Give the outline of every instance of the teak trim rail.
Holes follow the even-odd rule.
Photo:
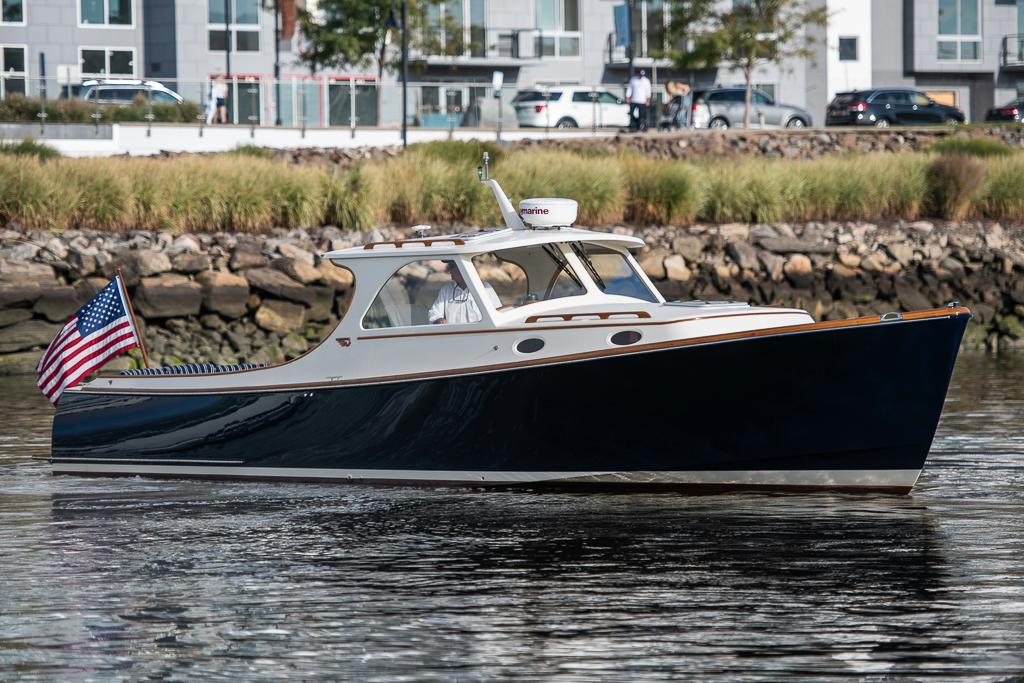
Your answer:
[[[455,246],[465,246],[465,240],[457,238],[433,238],[431,239],[414,239],[370,242],[363,246],[363,250],[373,250],[376,246],[393,245],[396,249],[400,249],[404,246],[410,244],[421,244],[426,247],[430,247],[436,243],[450,243]]]
[[[526,318],[525,323],[535,323],[540,322],[545,319],[554,319],[568,322],[576,318],[591,317],[595,316],[601,320],[608,320],[613,316],[624,316],[631,315],[641,319],[646,319],[651,318],[650,312],[642,311],[623,311],[621,312],[588,312],[566,313],[544,314],[530,316]]]

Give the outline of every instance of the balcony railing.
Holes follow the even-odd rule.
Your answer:
[[[1012,34],[1003,36],[1001,48],[1001,65],[1005,68],[1024,69],[1024,34]]]
[[[429,61],[450,61],[479,60],[502,61],[533,60],[545,57],[579,57],[580,32],[543,31],[539,29],[519,28],[488,28],[472,26],[464,29],[435,28],[421,34],[420,46],[417,51],[418,56]]]
[[[663,59],[664,45],[665,40],[663,31],[654,32],[645,30],[636,30],[632,32],[633,40],[634,60],[638,60],[650,62]],[[621,34],[613,32],[608,35],[605,53],[607,64],[624,64],[629,62],[628,47],[620,42]]]

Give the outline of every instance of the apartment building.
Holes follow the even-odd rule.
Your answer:
[[[160,80],[190,99],[202,100],[212,78],[229,72],[240,80],[230,92],[232,115],[237,123],[273,123],[278,117],[285,124],[348,125],[354,112],[360,124],[397,125],[400,118],[399,75],[385,71],[379,95],[374,88],[375,74],[354,70],[311,74],[299,61],[300,36],[278,44],[284,85],[277,89],[270,81],[275,61],[275,13],[261,0],[3,0],[0,27],[0,95],[33,90],[32,82],[41,76],[40,55],[45,55],[46,77],[69,72],[79,79],[124,77]],[[878,86],[911,86],[959,106],[976,118],[994,103],[1013,97],[1024,88],[1024,0],[815,0],[828,8],[832,19],[826,28],[809,28],[816,40],[815,57],[778,65],[766,64],[756,69],[755,83],[781,101],[807,108],[820,124],[827,104],[837,91]],[[507,91],[542,84],[598,84],[621,88],[628,79],[628,61],[621,21],[617,32],[615,14],[621,0],[444,0],[429,8],[428,30],[415,41],[410,81],[414,81],[412,112],[419,124],[476,108],[485,124],[495,110],[487,87],[494,71],[502,71]],[[700,85],[743,82],[741,74],[723,68],[676,74],[668,61],[655,57],[664,46],[672,8],[663,0],[632,0],[630,16],[635,67],[645,69],[657,84],[673,76]],[[390,49],[397,50],[397,34]]]

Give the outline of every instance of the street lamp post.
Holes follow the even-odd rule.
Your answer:
[[[280,0],[275,0],[274,5],[275,20],[274,45],[274,68],[275,90],[275,126],[282,126],[281,108],[280,61],[280,34],[281,30],[280,13]]]
[[[401,9],[402,39],[402,111],[401,134],[403,147],[407,146],[407,93],[408,71],[408,0],[402,0]]]

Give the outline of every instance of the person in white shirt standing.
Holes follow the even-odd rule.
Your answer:
[[[627,86],[627,99],[630,109],[630,130],[647,131],[647,109],[651,102],[652,90],[652,85],[644,70],[640,70],[638,75],[632,76]]]

